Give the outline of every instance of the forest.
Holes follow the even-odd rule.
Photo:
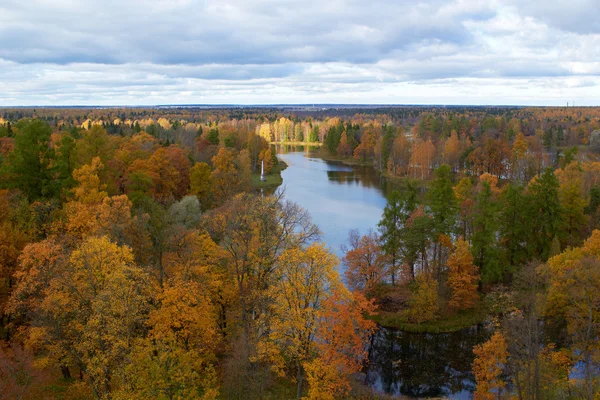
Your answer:
[[[380,326],[434,334],[481,324],[488,333],[487,340],[473,348],[474,399],[598,399],[600,389],[600,107],[397,107],[304,109],[266,108],[3,108],[0,117],[0,398],[42,399],[365,399],[388,398],[361,383],[373,336]],[[280,186],[284,164],[277,159],[276,143],[318,146],[319,157],[341,163],[364,165],[399,187],[390,193],[379,224],[368,232],[350,231],[343,259],[338,259],[307,212],[285,197],[285,189],[264,196],[259,188]],[[258,180],[263,164],[268,182]]]

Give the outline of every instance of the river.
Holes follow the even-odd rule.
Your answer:
[[[396,187],[377,174],[372,167],[346,165],[340,162],[326,161],[319,157],[319,148],[277,146],[278,157],[289,165],[282,173],[283,185],[279,190],[285,190],[285,198],[295,202],[308,211],[323,233],[322,239],[340,258],[344,255],[341,246],[347,241],[349,229],[358,229],[362,235],[370,229],[376,229],[386,203],[386,194]],[[454,399],[470,399],[475,386],[471,370],[473,358],[472,347],[485,339],[486,332],[477,326],[457,332],[446,334],[419,334],[381,328],[374,337],[369,350],[369,361],[364,378],[365,383],[378,392],[413,397],[444,397]]]
[[[294,201],[308,211],[323,233],[322,240],[341,258],[344,253],[340,247],[348,240],[348,234],[351,229],[358,229],[361,234],[366,234],[369,229],[376,229],[386,203],[385,191],[389,189],[384,179],[378,176],[372,167],[362,166],[349,166],[340,162],[326,161],[318,157],[319,148],[277,146],[278,157],[289,166],[282,172],[283,184],[280,190],[284,190],[286,199]]]

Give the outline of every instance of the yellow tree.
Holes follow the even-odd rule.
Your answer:
[[[315,345],[314,341],[319,317],[323,307],[323,302],[326,298],[330,289],[341,285],[336,269],[339,260],[325,248],[323,244],[313,244],[305,249],[299,248],[292,248],[284,252],[278,261],[276,284],[271,289],[272,305],[269,313],[265,316],[269,334],[266,339],[258,344],[259,356],[270,360],[273,364],[273,368],[278,374],[283,374],[287,371],[296,370],[297,394],[299,399],[303,392],[304,370],[303,363],[313,358]]]
[[[101,184],[99,174],[102,170],[104,166],[101,162],[99,157],[94,157],[89,165],[84,165],[80,168],[73,171],[73,177],[78,184],[73,190],[75,200],[83,204],[90,205],[99,203],[108,195],[106,191],[104,191],[106,185]]]
[[[211,197],[212,193],[212,188],[211,171],[209,165],[203,162],[200,162],[195,164],[190,170],[190,194],[197,196],[200,202],[202,209],[205,210],[210,209],[212,201]]]
[[[502,371],[507,362],[508,356],[507,344],[503,335],[499,332],[495,332],[488,341],[480,345],[475,346],[473,351],[476,357],[473,363],[473,371],[477,384],[474,396],[474,400],[492,400],[501,399],[502,391],[507,384],[501,378]]]
[[[451,166],[453,171],[458,171],[459,149],[460,151],[458,135],[456,131],[452,130],[450,137],[445,141],[443,151],[443,158],[444,162]]]
[[[131,382],[129,394],[137,393],[139,399],[141,392],[154,398],[190,397],[207,399],[216,397],[216,382],[213,364],[215,360],[214,350],[219,343],[220,336],[217,330],[217,321],[215,309],[209,298],[205,288],[196,282],[175,279],[169,282],[157,299],[160,306],[150,313],[147,324],[151,329],[148,338],[138,342],[134,352],[140,355],[140,359],[135,359],[129,368],[127,381]]]
[[[147,317],[152,296],[150,284],[145,273],[133,263],[133,255],[128,247],[121,247],[111,242],[105,237],[89,237],[66,260],[55,254],[54,247],[49,248],[39,255],[51,268],[44,267],[41,271],[52,269],[52,274],[45,275],[47,285],[36,291],[37,297],[24,303],[19,288],[12,299],[12,308],[16,310],[24,308],[33,322],[28,331],[28,340],[32,347],[43,349],[46,354],[66,365],[77,365],[88,377],[94,394],[99,398],[110,396],[114,383],[122,378],[124,366],[134,341]],[[36,269],[25,258],[18,286],[30,287],[28,276]]]
[[[438,282],[428,274],[424,272],[417,276],[415,280],[412,296],[409,302],[409,308],[407,311],[407,315],[410,321],[414,323],[419,324],[435,319],[439,309],[438,296]]]
[[[559,195],[563,216],[563,231],[566,235],[566,245],[569,246],[579,245],[581,238],[583,229],[586,224],[586,218],[584,211],[587,204],[583,191],[583,171],[578,163],[572,162],[565,167],[564,170],[560,169],[555,172],[560,184],[559,191]]]
[[[525,174],[524,167],[525,169],[526,156],[528,149],[528,145],[523,134],[519,132],[516,137],[512,149],[513,173],[513,177],[520,180],[525,180]]]
[[[449,302],[449,306],[458,310],[473,308],[476,304],[479,298],[477,291],[478,282],[480,278],[477,266],[473,265],[473,258],[468,243],[461,238],[455,242],[455,247],[448,260],[448,285],[452,290],[452,295]]]
[[[567,323],[567,329],[576,349],[577,359],[583,363],[585,374],[584,391],[586,398],[593,398],[595,387],[598,383],[598,377],[595,373],[600,355],[600,346],[597,339],[600,331],[600,231],[594,230],[591,237],[586,241],[582,247],[569,249],[560,254],[549,259],[547,265],[540,267],[542,272],[549,278],[548,299],[545,310],[546,316],[564,319]]]
[[[273,168],[274,167],[273,162],[273,156],[272,152],[270,148],[266,148],[268,149],[264,149],[260,152],[259,159],[260,162],[264,162],[264,173],[269,174]]]
[[[392,155],[390,158],[388,168],[390,172],[396,175],[404,175],[408,174],[408,170],[410,163],[411,142],[407,139],[403,131],[401,129],[393,143],[392,151]]]
[[[212,171],[211,176],[213,195],[213,201],[219,206],[234,195],[248,189],[250,185],[250,169],[248,152],[244,150],[236,157],[235,151],[225,148],[221,148],[216,156],[213,157],[212,162],[214,170]]]

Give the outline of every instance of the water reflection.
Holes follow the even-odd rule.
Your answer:
[[[443,334],[417,334],[382,328],[375,334],[369,354],[369,363],[365,379],[367,384],[379,391],[391,394],[418,397],[428,397],[445,396],[455,399],[469,399],[476,386],[471,371],[471,365],[474,359],[473,347],[487,339],[487,330],[481,326],[475,326],[458,332]]]

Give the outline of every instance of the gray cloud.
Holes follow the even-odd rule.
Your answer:
[[[431,96],[461,102],[496,102],[499,96],[515,102],[545,102],[544,97],[579,96],[596,103],[600,69],[600,14],[599,0],[547,1],[543,7],[530,1],[429,0],[416,2],[407,0],[108,0],[104,1],[52,0],[5,0],[0,3],[0,104],[126,104],[244,102],[264,103],[337,101],[342,102],[410,102],[420,99],[427,86],[429,103],[441,102]]]

